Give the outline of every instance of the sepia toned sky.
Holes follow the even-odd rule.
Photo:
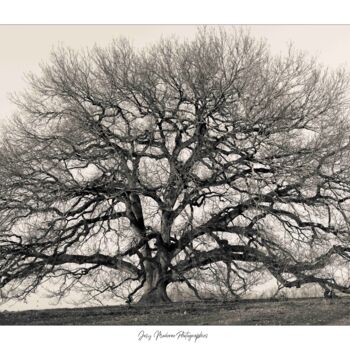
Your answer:
[[[15,110],[8,98],[9,93],[23,90],[25,86],[24,74],[30,71],[39,72],[38,64],[42,61],[46,61],[52,48],[60,44],[66,45],[77,49],[90,47],[96,44],[104,46],[110,43],[112,39],[121,35],[127,37],[138,47],[145,45],[164,36],[175,35],[179,37],[192,37],[196,31],[196,25],[0,25],[0,123],[7,120]],[[253,35],[267,39],[273,52],[279,52],[287,48],[288,42],[293,42],[295,47],[318,57],[319,61],[332,68],[345,64],[350,67],[350,26],[338,25],[257,25],[249,27]]]
[[[0,25],[0,124],[7,121],[15,111],[15,107],[11,103],[8,98],[9,93],[19,92],[25,88],[24,75],[30,71],[39,73],[39,63],[47,61],[52,48],[60,44],[78,49],[91,47],[95,44],[102,46],[109,44],[115,38],[121,35],[130,39],[137,48],[157,40],[162,36],[176,35],[181,38],[186,37],[190,38],[194,36],[197,26],[187,25]],[[330,68],[335,68],[345,65],[350,71],[350,26],[336,25],[257,25],[249,27],[253,36],[266,38],[273,53],[282,52],[288,48],[288,43],[293,42],[296,48],[307,52],[313,56],[317,56],[319,61]],[[38,296],[33,296],[28,304],[18,303],[12,306],[7,305],[3,308],[11,310],[53,307],[50,302]],[[69,304],[62,303],[58,306],[69,306]]]

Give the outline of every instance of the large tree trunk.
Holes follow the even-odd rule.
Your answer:
[[[167,294],[166,289],[169,282],[166,273],[167,267],[169,263],[168,255],[163,251],[159,251],[158,256],[157,263],[153,262],[145,262],[144,266],[146,274],[146,280],[143,289],[143,294],[139,302],[140,303],[148,304],[152,303],[153,304],[159,303],[172,302],[171,301]]]
[[[171,302],[170,298],[168,296],[166,291],[167,283],[164,283],[164,281],[158,281],[158,283],[154,285],[155,284],[149,284],[145,287],[143,295],[139,301],[139,303],[144,304],[152,304],[167,303]]]

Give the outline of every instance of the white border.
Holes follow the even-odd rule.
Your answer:
[[[230,0],[99,0],[13,0],[1,2],[0,23],[5,24],[200,24],[204,23],[210,24],[320,24],[350,23],[350,13],[348,0]]]
[[[335,0],[331,1],[319,0],[312,1],[304,0],[242,0],[238,1],[226,0],[177,0],[173,1],[161,0],[101,0],[97,1],[87,0],[50,0],[13,0],[1,2],[0,24],[197,24],[201,23],[214,24],[321,24],[350,23],[350,12],[346,0]],[[340,347],[347,341],[349,329],[344,327],[144,327],[0,327],[1,347],[15,349],[41,350],[49,348],[53,350],[62,349],[127,349],[137,347],[143,350],[160,348],[169,350],[181,347],[208,349],[226,348],[233,349],[286,350],[299,348],[314,349],[332,349]],[[207,332],[209,336],[208,340],[199,341],[195,344],[168,340],[140,344],[137,338],[139,331],[146,328],[153,330],[162,329],[171,331],[182,329]]]
[[[78,326],[74,327],[42,326],[33,327],[21,326],[13,327],[7,326],[0,328],[2,338],[1,345],[6,349],[48,350],[77,349],[92,350],[100,349],[104,350],[131,349],[154,350],[159,349],[166,350],[190,348],[215,350],[220,348],[234,350],[249,349],[274,350],[316,349],[321,350],[343,348],[347,339],[348,327],[327,327],[323,326],[311,327],[304,327],[298,326],[290,327],[282,326],[278,327],[264,326],[257,327],[245,326],[230,327],[226,326],[218,327],[202,327],[198,326],[186,327],[181,326],[167,327],[162,326],[156,327],[125,326],[121,327],[106,326],[102,327],[88,327]],[[150,335],[159,330],[163,332],[175,333],[182,330],[186,332],[196,333],[200,332],[208,334],[208,339],[201,339],[196,342],[185,340],[167,339],[138,341],[138,335],[141,330],[146,330]],[[3,342],[3,335],[8,342]]]

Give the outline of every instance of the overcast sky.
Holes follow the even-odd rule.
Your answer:
[[[146,45],[162,36],[174,34],[181,37],[192,37],[196,31],[196,26],[172,25],[82,25],[21,26],[15,25],[10,26],[0,25],[0,43],[1,47],[0,64],[0,121],[7,120],[15,109],[7,97],[10,92],[21,91],[25,86],[23,78],[24,73],[31,71],[37,72],[39,62],[47,60],[51,50],[55,45],[62,44],[77,48],[91,47],[95,44],[104,45],[110,43],[112,39],[121,35],[125,36],[132,40],[136,46]],[[262,25],[258,26],[250,26],[252,32],[255,36],[267,38],[273,52],[279,52],[287,47],[288,42],[294,42],[296,48],[306,51],[319,57],[319,61],[333,68],[343,64],[350,66],[350,26],[332,25],[307,25]]]
[[[0,43],[1,47],[0,64],[0,122],[8,120],[15,109],[8,99],[9,92],[21,91],[25,86],[23,79],[24,74],[29,71],[38,72],[39,63],[48,59],[52,47],[61,44],[76,48],[90,47],[97,43],[102,46],[110,43],[112,39],[121,35],[127,37],[137,46],[143,46],[162,37],[174,34],[180,37],[193,37],[196,31],[196,26],[174,25],[158,25],[154,26],[136,25],[106,25],[84,26],[80,25],[70,26],[66,25],[36,26],[13,26],[0,25]],[[332,26],[270,25],[261,25],[259,26],[250,26],[252,34],[258,37],[266,38],[271,48],[272,52],[277,53],[284,50],[288,47],[288,43],[293,42],[295,47],[318,57],[319,61],[332,68],[344,65],[350,69],[350,26],[344,26],[336,25]],[[8,305],[0,309],[18,309],[51,307],[47,301],[35,296],[26,304],[20,303],[12,307]]]

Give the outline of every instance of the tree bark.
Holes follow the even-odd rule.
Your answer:
[[[169,303],[172,301],[171,300],[168,296],[166,290],[167,285],[168,284],[163,281],[157,281],[159,282],[154,285],[149,285],[144,289],[144,293],[138,303],[143,304],[154,304],[165,303]]]
[[[166,290],[169,280],[167,276],[167,269],[169,265],[170,261],[169,256],[164,249],[160,249],[156,261],[149,261],[145,262],[144,266],[146,274],[145,279],[146,277],[145,283],[143,289],[143,294],[138,303],[148,304],[172,302],[168,296]]]

